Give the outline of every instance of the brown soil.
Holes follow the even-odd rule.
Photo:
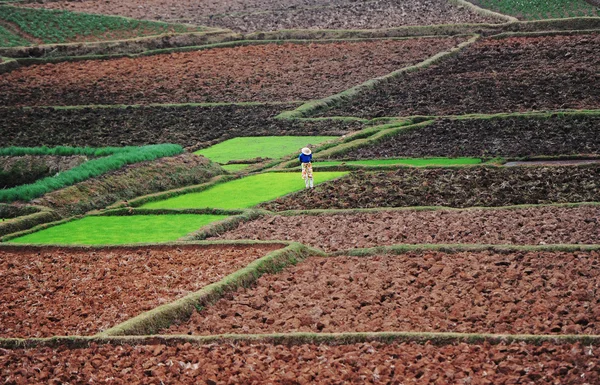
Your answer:
[[[479,244],[600,244],[600,206],[584,206],[575,208],[540,207],[506,210],[453,210],[419,211],[409,210],[368,213],[345,214],[310,216],[305,215],[293,216],[268,216],[249,222],[240,224],[237,228],[220,235],[215,239],[291,240],[322,249],[328,252],[356,248],[363,248],[399,244],[452,244],[456,243]],[[307,226],[298,226],[299,222]]]
[[[499,254],[492,252],[466,252],[455,254],[426,252],[404,254],[396,256],[311,258],[278,274],[262,276],[253,287],[228,294],[214,305],[194,313],[189,321],[169,327],[168,334],[200,334],[298,332],[351,332],[396,331],[532,334],[598,334],[600,330],[600,313],[596,293],[600,280],[600,252],[518,252]]]
[[[145,57],[95,61],[67,62],[25,67],[0,76],[0,104],[7,106],[28,106],[110,104],[183,103],[196,102],[289,101],[317,99],[344,90],[367,80],[415,63],[458,44],[463,38],[428,38],[392,41],[344,42],[321,44],[270,44],[158,55]]]
[[[595,86],[600,82],[600,33],[587,35],[528,37],[517,37],[502,39],[483,39],[460,54],[437,65],[382,84],[327,112],[328,116],[358,116],[363,117],[429,115],[456,115],[470,113],[487,113],[563,109],[600,109],[600,87]]]
[[[0,287],[0,337],[48,337],[56,335],[91,335],[102,331],[141,313],[186,295],[220,279],[280,246],[274,245],[259,246],[209,246],[146,247],[103,249],[38,248],[14,248],[0,250],[0,279],[3,283]]]
[[[527,204],[538,204],[600,201],[600,168],[597,164],[584,166],[550,166],[500,167],[426,168],[404,168],[391,172],[368,173],[363,171],[355,172],[341,179],[321,184],[311,191],[292,194],[260,205],[260,207],[273,211],[312,209],[331,209],[429,206],[467,207],[482,206],[488,207]],[[314,180],[318,180],[317,172]]]
[[[126,166],[116,171],[110,172],[97,178],[93,178],[59,190],[54,191],[32,201],[36,205],[46,206],[55,210],[63,217],[82,214],[92,210],[104,208],[118,201],[158,192],[206,182],[215,176],[222,174],[223,170],[217,165],[205,158],[188,153],[179,156],[162,158],[152,161],[147,161]]]
[[[455,6],[443,0],[383,0],[367,1],[337,0],[333,1],[319,0],[251,1],[199,1],[145,0],[141,7],[139,1],[112,0],[105,2],[91,1],[75,2],[65,1],[49,2],[35,6],[105,14],[115,14],[144,19],[155,19],[174,22],[184,22],[226,28],[244,32],[277,30],[282,29],[369,29],[395,27],[407,25],[418,25],[495,22],[499,20],[471,12],[465,8]]]
[[[102,382],[112,384],[204,383],[209,384],[253,384],[266,383],[295,385],[316,383],[325,384],[382,384],[423,383],[489,385],[496,384],[594,384],[600,382],[598,348],[579,344],[527,343],[473,344],[457,343],[452,345],[436,346],[431,344],[405,343],[383,344],[374,342],[339,346],[317,345],[222,344],[196,346],[188,343],[171,346],[160,345],[130,346],[93,345],[83,349],[45,348],[10,350],[0,350],[0,376],[6,379],[8,384],[58,383],[79,383]]]

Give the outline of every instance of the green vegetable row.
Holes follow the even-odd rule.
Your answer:
[[[532,20],[555,18],[582,17],[587,16],[600,16],[600,9],[588,3],[584,0],[477,0],[477,4],[485,8],[501,13],[517,17],[521,19]]]
[[[0,47],[14,47],[27,46],[31,45],[31,43],[17,35],[14,34],[5,28],[0,25]]]

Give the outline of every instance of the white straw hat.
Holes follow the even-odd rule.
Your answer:
[[[301,152],[305,155],[310,155],[311,153],[311,152],[310,148],[306,147],[304,148],[302,148]]]

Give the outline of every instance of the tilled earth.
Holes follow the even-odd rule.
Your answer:
[[[368,332],[391,331],[533,334],[598,334],[600,330],[600,307],[595,294],[600,283],[600,252],[526,252],[498,253],[487,251],[450,254],[430,252],[368,257],[313,257],[278,274],[262,276],[252,288],[242,288],[226,295],[214,305],[194,313],[189,320],[166,330],[167,334],[197,334],[303,332]]]
[[[352,383],[360,384],[401,383],[458,383],[487,385],[528,383],[545,384],[592,384],[600,382],[598,348],[581,344],[527,343],[473,344],[459,343],[437,346],[431,344],[405,343],[385,344],[375,342],[336,346],[303,344],[291,346],[247,343],[198,346],[188,343],[171,346],[162,345],[132,346],[93,345],[83,349],[47,348],[0,350],[0,375],[11,384],[47,383],[54,378],[59,383],[126,383],[130,384],[183,383],[232,384],[253,383],[304,384],[316,383],[329,384]]]
[[[291,240],[319,248],[328,252],[356,248],[363,248],[399,244],[452,244],[456,243],[479,244],[600,244],[600,206],[585,206],[570,208],[548,206],[514,209],[484,210],[480,209],[421,211],[409,210],[311,216],[306,215],[290,216],[266,216],[250,222],[240,224],[237,228],[220,235],[216,239]],[[307,226],[298,226],[299,222]]]
[[[445,206],[452,207],[495,206],[579,202],[596,202],[600,200],[600,166],[595,165],[579,166],[466,167],[460,168],[405,168],[389,172],[354,172],[343,178],[322,184],[311,191],[304,191],[283,197],[259,206],[272,211],[312,209],[335,209],[422,206]],[[314,179],[319,180],[317,171]]]
[[[256,45],[130,58],[107,60],[57,63],[24,67],[0,76],[0,105],[11,106],[177,103],[204,102],[292,101],[321,98],[417,62],[454,46],[464,39],[456,37],[356,42],[340,42],[320,44],[276,44]]]
[[[474,156],[478,157],[513,156],[519,157],[544,155],[549,156],[583,154],[600,154],[600,136],[597,129],[600,125],[600,116],[568,116],[541,118],[516,117],[497,119],[478,119],[458,120],[442,119],[420,129],[403,132],[378,143],[356,149],[349,155],[354,159],[362,159],[396,157],[427,157],[431,156],[448,157]],[[348,154],[341,156],[347,158]]]
[[[363,117],[429,115],[452,115],[470,113],[487,113],[561,109],[591,109],[600,108],[600,87],[595,86],[600,82],[600,33],[587,35],[528,37],[516,37],[501,39],[485,39],[476,43],[455,57],[446,60],[435,66],[387,82],[354,98],[327,112],[328,116],[358,116]]]
[[[350,0],[341,0],[327,1],[323,0],[247,1],[199,1],[145,0],[141,6],[139,1],[111,0],[106,2],[91,1],[77,2],[66,1],[48,2],[36,6],[104,14],[115,14],[144,19],[154,19],[176,22],[184,22],[231,29],[242,32],[265,31],[284,29],[365,29],[396,27],[406,25],[420,25],[466,23],[498,23],[498,19],[482,16],[470,11],[463,7],[459,7],[442,0],[380,0],[359,2]]]
[[[361,130],[363,126],[361,122],[277,120],[273,117],[284,111],[296,108],[298,104],[268,105],[240,105],[230,104],[211,106],[145,106],[137,108],[93,108],[71,109],[36,108],[0,108],[0,125],[2,129],[3,144],[15,146],[67,145],[100,147],[107,146],[124,146],[166,143],[175,143],[195,150],[232,137],[282,135],[327,135],[340,136],[349,132]]]
[[[88,335],[95,334],[148,310],[186,295],[220,279],[281,246],[275,245],[255,246],[219,246],[209,247],[193,246],[118,248],[113,249],[13,248],[0,250],[0,336],[25,338],[61,335]]]

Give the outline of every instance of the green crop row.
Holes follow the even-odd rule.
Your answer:
[[[600,12],[599,8],[588,3],[584,0],[478,0],[476,3],[483,7],[497,12],[514,16],[523,19],[530,20],[534,20],[554,18],[562,18],[592,16],[599,16]]]
[[[5,28],[0,25],[0,47],[13,47],[28,46],[32,43],[28,41],[19,36],[14,34]]]
[[[182,146],[171,144],[163,144],[159,145],[152,145],[141,147],[128,147],[118,150],[114,148],[110,149],[106,152],[101,149],[82,149],[82,151],[88,151],[94,154],[108,155],[101,158],[91,160],[77,167],[58,174],[53,177],[49,177],[39,180],[34,183],[15,187],[10,189],[0,190],[0,202],[11,202],[19,200],[28,201],[49,192],[86,180],[90,178],[99,176],[107,172],[119,169],[125,165],[179,154],[183,152]],[[14,146],[11,151],[14,151]]]
[[[93,41],[121,39],[168,33],[178,33],[189,32],[191,28],[184,25],[142,20],[137,20],[114,16],[95,15],[58,10],[53,10],[22,8],[4,5],[0,9],[0,19],[15,24],[23,33],[28,34],[46,44],[82,41]]]

